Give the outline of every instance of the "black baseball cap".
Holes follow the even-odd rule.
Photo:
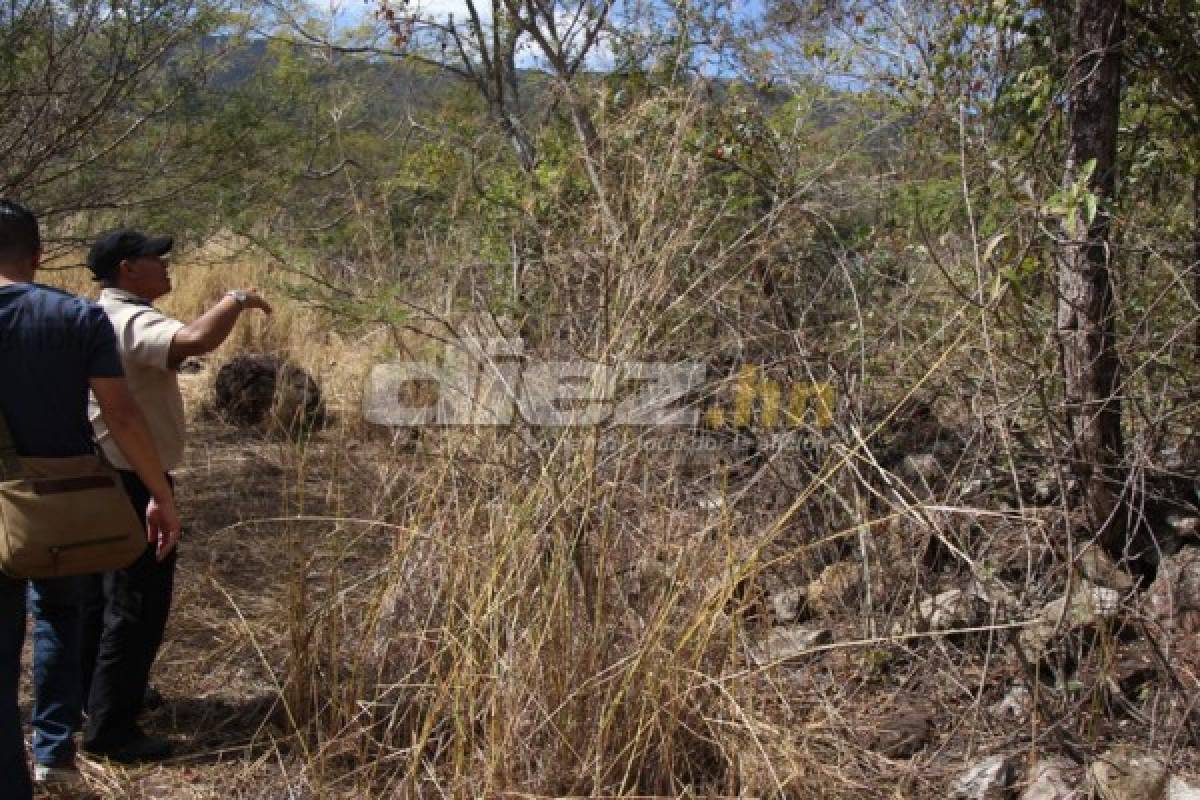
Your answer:
[[[107,280],[114,276],[122,260],[131,259],[144,256],[162,256],[169,252],[173,245],[173,238],[169,236],[157,237],[148,237],[144,233],[130,229],[120,229],[104,234],[94,243],[87,256],[87,265],[97,280]]]

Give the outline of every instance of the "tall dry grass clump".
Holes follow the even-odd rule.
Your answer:
[[[737,793],[739,787],[769,785],[769,775],[746,765],[773,763],[780,742],[767,734],[767,722],[754,707],[744,650],[745,588],[755,581],[754,537],[733,529],[721,515],[682,509],[670,487],[676,476],[658,473],[663,489],[644,492],[605,480],[608,469],[627,469],[638,457],[629,452],[602,466],[583,454],[555,460],[553,477],[539,478],[533,464],[516,476],[513,465],[463,467],[447,462],[419,476],[427,491],[392,530],[393,552],[371,583],[324,594],[331,605],[316,608],[299,591],[294,597],[294,644],[285,697],[297,727],[312,741],[312,752],[353,769],[355,785],[372,796],[490,796],[512,791],[544,795],[675,795],[689,787],[701,794]],[[328,587],[350,584],[350,575],[340,575]]]
[[[390,469],[412,471],[418,497],[378,492],[367,516],[392,531],[392,553],[374,580],[349,586],[350,577],[332,568],[326,606],[313,605],[306,577],[299,577],[292,610],[292,650],[285,694],[290,715],[325,771],[354,764],[349,781],[371,796],[626,795],[729,794],[776,791],[804,779],[803,744],[779,733],[758,705],[763,675],[746,661],[746,637],[764,624],[754,596],[763,550],[778,531],[740,528],[745,520],[725,505],[723,466],[687,450],[706,436],[684,431],[684,440],[662,448],[663,431],[590,425],[578,428],[541,428],[515,424],[417,430],[413,451]],[[658,98],[638,108],[612,136],[611,187],[625,223],[617,236],[600,217],[584,223],[585,238],[544,240],[540,293],[568,313],[532,321],[541,336],[528,344],[537,357],[579,359],[597,369],[625,361],[713,357],[696,326],[715,324],[712,312],[725,284],[745,276],[748,255],[760,245],[752,232],[730,247],[716,236],[725,208],[709,208],[703,155],[686,141],[691,116],[701,111],[686,98]],[[424,321],[443,335],[458,325],[454,317]]]

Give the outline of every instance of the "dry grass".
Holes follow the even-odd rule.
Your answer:
[[[834,425],[821,430],[684,432],[682,449],[659,451],[660,431],[510,427],[421,428],[401,447],[371,433],[356,413],[361,376],[386,345],[420,354],[461,326],[461,309],[438,315],[413,297],[410,329],[338,334],[319,313],[282,297],[273,262],[215,244],[181,257],[167,311],[191,318],[231,285],[261,285],[280,300],[271,322],[253,318],[191,384],[199,407],[220,357],[244,349],[283,353],[315,374],[344,422],[299,441],[234,430],[202,418],[181,479],[183,510],[191,522],[175,623],[160,666],[169,702],[150,722],[175,733],[181,757],[160,770],[93,770],[93,786],[105,797],[767,797],[780,798],[945,797],[955,776],[978,755],[1000,752],[1031,758],[1060,750],[1091,755],[1113,741],[1170,749],[1181,772],[1196,762],[1186,709],[1197,684],[1196,665],[1184,659],[1159,666],[1150,688],[1132,699],[1113,694],[1109,679],[1132,644],[1117,628],[1070,640],[1081,667],[1069,679],[1045,682],[1014,656],[1010,640],[1039,607],[1078,580],[1071,519],[1058,504],[1037,507],[1024,486],[1046,470],[1009,438],[1031,415],[1008,400],[1028,393],[1028,372],[990,341],[987,316],[940,286],[928,264],[914,267],[915,289],[878,300],[884,310],[869,318],[855,296],[822,340],[778,327],[751,270],[780,242],[800,250],[815,211],[785,202],[731,245],[715,236],[728,210],[711,206],[704,159],[685,142],[693,107],[646,102],[621,123],[637,146],[610,154],[614,206],[631,222],[617,237],[596,214],[580,210],[579,235],[541,242],[542,271],[528,279],[562,313],[514,322],[534,328],[546,358],[692,358],[724,374],[730,364],[761,361],[792,376],[812,377],[810,350],[822,347],[839,392]],[[813,585],[808,625],[827,629],[829,642],[774,660],[754,657],[781,621],[773,600],[785,590]],[[918,604],[943,590],[987,586],[993,598],[971,623],[932,633],[913,622]],[[882,740],[896,718],[917,714],[927,735],[911,752],[899,753]],[[1036,705],[1016,721],[995,708],[1012,687],[1030,688]],[[1143,612],[1136,594],[1123,599],[1130,620]],[[932,457],[932,470],[912,470],[910,455]],[[846,261],[818,267],[852,278]],[[965,374],[977,389],[962,395],[955,385]],[[965,254],[951,267],[971,275]],[[715,379],[710,400],[729,390]]]
[[[422,442],[402,457],[382,443],[343,442],[330,430],[301,443],[254,437],[207,423],[180,478],[190,526],[178,610],[158,674],[169,677],[167,706],[150,724],[171,730],[182,745],[180,758],[161,770],[92,771],[104,797],[420,797],[695,796],[860,797],[890,787],[891,796],[939,797],[972,754],[1001,750],[1043,752],[1061,735],[1089,749],[1131,733],[1080,715],[1103,688],[1100,676],[1068,691],[1042,688],[1048,714],[1068,714],[1069,734],[1044,718],[1025,733],[991,709],[1009,688],[1026,680],[1005,647],[1021,609],[994,608],[971,634],[898,636],[886,633],[916,600],[971,575],[963,563],[917,580],[900,562],[919,560],[933,529],[952,539],[968,561],[987,559],[1012,592],[1024,591],[1006,565],[1021,558],[1021,536],[1043,537],[1043,517],[970,508],[924,520],[898,508],[878,515],[878,543],[896,563],[868,562],[853,548],[846,563],[860,573],[876,571],[884,588],[869,608],[860,583],[814,621],[831,629],[835,645],[763,665],[749,652],[776,623],[768,595],[822,571],[821,537],[801,528],[783,533],[764,522],[779,517],[722,492],[721,465],[703,479],[632,448],[606,463],[593,461],[586,446],[550,455],[563,441],[548,440],[542,457],[505,461],[505,442],[492,434]],[[905,760],[881,754],[872,742],[891,714],[913,708],[928,713],[935,726],[927,746]],[[1061,554],[1047,552],[1029,603],[1066,579]],[[1178,723],[1164,718],[1155,731],[1141,731],[1139,742],[1170,735]],[[1108,664],[1123,646],[1115,639],[1088,660]],[[970,516],[976,531],[955,532],[955,521]],[[1171,692],[1145,700],[1161,707]]]

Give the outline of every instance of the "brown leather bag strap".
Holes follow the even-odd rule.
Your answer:
[[[14,480],[22,476],[23,470],[7,421],[2,412],[0,412],[0,480]]]

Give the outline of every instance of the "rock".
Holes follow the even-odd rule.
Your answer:
[[[255,354],[235,356],[223,365],[216,374],[214,408],[230,423],[242,426],[253,426],[274,422],[290,433],[302,432],[324,424],[327,414],[319,387],[310,374],[289,361],[270,355]]]
[[[1033,705],[1032,695],[1028,688],[1021,686],[1013,686],[1003,698],[990,709],[991,713],[1000,717],[1008,717],[1016,719],[1024,719],[1032,709]]]
[[[918,608],[918,613],[921,620],[926,623],[928,630],[946,630],[973,626],[977,620],[977,609],[976,598],[965,590],[953,589],[922,601]]]
[[[906,455],[902,461],[900,471],[903,477],[929,484],[933,483],[942,477],[943,473],[936,456],[931,453]]]
[[[1067,604],[1067,618],[1073,623],[1079,626],[1094,625],[1102,621],[1115,619],[1120,611],[1121,598],[1119,592],[1103,587],[1088,586],[1082,581],[1076,592],[1071,595],[1069,604]],[[1056,619],[1065,601],[1061,600],[1050,604],[1052,607],[1050,616]]]
[[[1010,757],[1002,755],[994,755],[980,761],[968,768],[957,780],[951,795],[956,800],[1004,800],[1010,796],[1016,776],[1016,769],[1013,761]]]
[[[807,590],[803,587],[797,587],[774,593],[771,597],[771,604],[777,621],[781,623],[791,623],[800,621],[807,616]]]
[[[863,569],[859,563],[844,561],[830,565],[823,570],[818,577],[809,583],[806,589],[807,605],[815,614],[828,616],[850,607],[856,606],[863,589]]]
[[[910,758],[929,743],[934,729],[934,723],[931,713],[925,709],[909,706],[898,709],[876,723],[869,745],[871,749],[891,758],[903,759]]]
[[[1096,545],[1086,547],[1078,558],[1078,566],[1083,575],[1092,583],[1098,586],[1126,593],[1132,590],[1134,586],[1134,580],[1127,572],[1119,568],[1108,553]]]
[[[795,626],[784,628],[773,628],[764,639],[749,648],[750,657],[759,667],[808,655],[813,648],[829,643],[833,639],[829,629]]]
[[[1200,538],[1200,517],[1188,515],[1176,514],[1169,514],[1165,520],[1167,525],[1175,536],[1182,538]]]
[[[1105,623],[1116,619],[1120,609],[1120,593],[1112,589],[1093,586],[1081,580],[1069,596],[1064,596],[1045,605],[1030,626],[1021,631],[1019,639],[1026,656],[1032,661],[1040,661],[1047,657],[1056,638],[1060,633],[1093,630]]]
[[[1034,485],[1033,496],[1036,501],[1043,504],[1048,504],[1058,499],[1058,481],[1050,478],[1043,478],[1035,481]]]
[[[1139,702],[1143,699],[1142,694],[1144,689],[1154,683],[1158,677],[1158,662],[1144,641],[1141,648],[1133,649],[1115,663],[1112,669],[1112,677],[1121,693],[1131,702]]]
[[[898,620],[892,627],[892,635],[901,635],[912,632],[949,631],[973,626],[979,619],[980,601],[975,593],[960,589],[952,589],[922,600],[913,612],[911,618]]]
[[[1174,555],[1164,558],[1159,566],[1157,576],[1147,593],[1146,602],[1149,615],[1166,628],[1175,629],[1188,634],[1200,632],[1200,549],[1188,547]]]
[[[960,486],[960,497],[975,497],[981,494],[988,488],[988,484],[983,479],[973,479],[968,481],[964,481]]]
[[[1169,781],[1166,793],[1166,800],[1200,800],[1200,789],[1189,785],[1180,778],[1176,777],[1172,777]]]
[[[632,598],[653,596],[665,586],[669,585],[672,579],[674,570],[670,564],[652,556],[643,556],[619,575],[621,587],[627,596]]]
[[[1121,745],[1111,749],[1096,759],[1089,768],[1089,779],[1094,795],[1101,800],[1163,800],[1167,786],[1168,776],[1166,762],[1161,756],[1125,745]]]
[[[972,582],[971,589],[971,594],[988,607],[998,616],[1008,618],[1010,613],[1020,609],[1021,603],[1017,596],[1012,592],[999,580],[994,577],[982,577]]]
[[[1019,796],[1019,800],[1076,800],[1083,797],[1083,793],[1073,790],[1066,777],[1067,771],[1071,769],[1071,763],[1064,759],[1050,758],[1039,762],[1033,767],[1026,787]]]

